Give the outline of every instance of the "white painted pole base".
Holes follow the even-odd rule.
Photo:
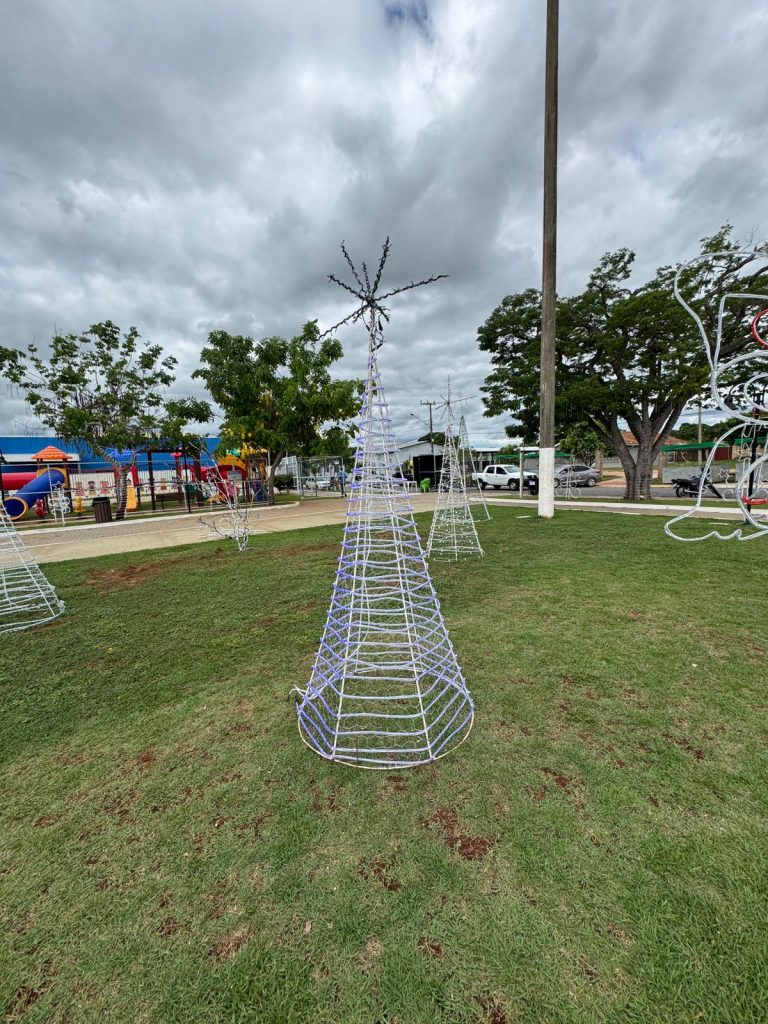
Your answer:
[[[538,470],[539,480],[538,507],[538,516],[545,518],[554,518],[554,498],[555,448],[539,448],[539,466]]]

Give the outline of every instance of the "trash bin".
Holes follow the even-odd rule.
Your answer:
[[[112,512],[110,499],[107,497],[98,497],[93,499],[92,505],[94,512],[96,523],[104,523],[112,521]]]
[[[538,479],[530,479],[528,486],[529,494],[532,496],[538,495],[539,489],[539,483]]]

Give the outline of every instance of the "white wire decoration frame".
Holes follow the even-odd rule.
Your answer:
[[[449,421],[446,425],[443,458],[438,491],[426,552],[430,560],[456,561],[484,556],[479,539],[466,488],[464,472],[459,460],[457,444],[453,434],[453,424]]]
[[[212,503],[219,502],[223,507],[219,513],[198,519],[199,524],[207,528],[215,535],[226,540],[234,540],[239,552],[244,552],[248,547],[250,538],[256,531],[251,521],[252,512],[254,520],[260,517],[249,502],[240,500],[237,487],[222,475],[217,465],[208,469],[207,480],[196,483],[206,500]]]
[[[0,501],[0,635],[42,625],[55,619],[65,611],[64,605],[30,553],[5,509],[4,504]]]
[[[382,387],[376,352],[382,341],[382,322],[388,315],[375,294],[389,247],[388,240],[372,288],[363,263],[364,286],[343,248],[360,290],[352,290],[363,305],[346,321],[363,319],[369,334],[368,369],[357,433],[355,467],[349,479],[349,495],[343,540],[330,607],[308,688],[298,692],[297,712],[300,735],[310,748],[327,760],[362,768],[385,770],[415,766],[438,759],[465,740],[473,723],[474,707],[459,666],[429,574]]]
[[[477,482],[477,471],[467,429],[465,415],[460,416],[458,439],[458,458],[464,477],[464,483],[470,506],[475,521],[487,521],[492,518],[485,498],[484,492]]]
[[[751,453],[741,453],[733,492],[736,502],[744,517],[743,526],[723,532],[716,528],[700,535],[690,535],[678,530],[679,525],[694,516],[701,507],[717,450],[733,435],[748,430],[754,433],[760,426],[768,432],[768,341],[759,335],[758,324],[768,317],[768,309],[764,309],[753,318],[751,329],[756,346],[725,362],[720,362],[724,313],[728,299],[751,299],[768,306],[768,295],[743,292],[730,292],[723,294],[719,302],[714,344],[711,344],[701,318],[682,295],[679,289],[680,275],[686,268],[703,259],[713,260],[720,257],[749,256],[768,260],[768,253],[735,251],[714,253],[696,257],[677,269],[673,288],[675,297],[696,323],[710,367],[710,392],[713,403],[731,418],[738,418],[741,422],[723,433],[710,450],[700,476],[698,492],[694,506],[664,524],[664,532],[674,539],[686,542],[696,542],[709,539],[749,541],[768,534],[768,522],[761,511],[754,512],[768,503],[768,499],[761,496],[768,478],[768,446],[760,457],[753,459]],[[747,369],[747,377],[735,387],[729,384],[729,376]]]

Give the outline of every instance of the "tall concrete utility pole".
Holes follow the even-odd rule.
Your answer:
[[[556,313],[556,247],[557,225],[557,132],[558,110],[558,42],[559,0],[547,0],[545,75],[545,120],[544,143],[542,304],[541,322],[539,475],[538,516],[551,519],[554,514],[555,421]]]
[[[437,477],[435,461],[434,436],[433,431],[433,407],[438,403],[434,400],[421,400],[420,405],[429,407],[429,432],[431,449],[432,471],[432,481],[437,486]]]

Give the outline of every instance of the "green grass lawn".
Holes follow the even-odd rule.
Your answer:
[[[48,566],[70,611],[51,626],[1,639],[0,1015],[5,1022],[413,1024],[675,1024],[744,1024],[768,1020],[768,706],[763,598],[767,550],[759,544],[680,544],[665,538],[659,519],[566,511],[549,523],[512,508],[494,507],[494,520],[480,525],[486,559],[434,568],[435,584],[478,712],[469,741],[433,766],[387,774],[327,764],[300,743],[290,687],[307,683],[327,607],[341,532],[338,526],[256,538],[243,556],[222,542]]]

